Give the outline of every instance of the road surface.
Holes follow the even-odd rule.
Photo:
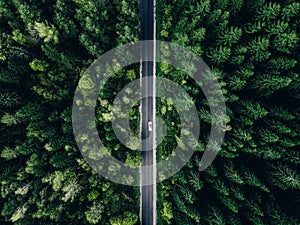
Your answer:
[[[155,95],[155,63],[151,62],[142,62],[146,57],[154,60],[155,55],[155,51],[152,46],[143,46],[141,64],[141,78],[150,77],[147,82],[142,79],[141,84],[141,92],[142,96],[141,107],[141,138],[145,139],[150,136],[147,142],[142,142],[142,159],[141,165],[144,166],[153,165],[155,168],[148,168],[141,170],[140,174],[141,184],[145,183],[149,183],[152,185],[142,186],[140,188],[140,197],[141,195],[140,204],[140,221],[142,225],[156,225],[156,158],[156,149],[152,148],[155,146],[155,133],[156,129],[155,124],[155,98],[151,97],[145,98],[142,97]],[[141,40],[155,40],[155,4],[154,0],[140,0],[139,11],[140,9],[140,20]],[[152,123],[152,129],[149,129],[149,123]],[[146,149],[152,149],[154,150],[147,151],[143,151]]]

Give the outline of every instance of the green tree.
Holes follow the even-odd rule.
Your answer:
[[[138,220],[138,216],[135,214],[131,212],[126,211],[126,212],[123,213],[123,215],[115,218],[111,218],[110,220],[110,224],[113,225],[132,225],[136,224],[136,223]]]
[[[86,211],[85,210],[85,214],[87,221],[91,224],[97,224],[101,221],[102,217],[103,219],[104,207],[102,202],[98,202],[94,201],[92,206]]]
[[[33,24],[35,30],[37,31],[40,38],[44,38],[43,39],[45,43],[52,41],[56,44],[57,44],[59,40],[58,37],[58,32],[54,25],[52,24],[48,24],[47,20],[46,22],[39,23],[41,22],[35,22],[34,25]]]

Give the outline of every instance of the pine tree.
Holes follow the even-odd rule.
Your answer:
[[[16,92],[8,90],[6,91],[1,91],[0,94],[0,105],[4,106],[5,107],[13,107],[19,105],[21,102],[21,100],[19,96]]]
[[[288,165],[284,164],[270,164],[271,171],[270,174],[270,179],[271,183],[275,185],[284,190],[290,188],[296,189],[300,189],[300,177],[299,173],[295,170],[289,167]]]
[[[209,207],[208,216],[206,218],[207,223],[210,225],[224,225],[226,224],[226,220],[225,220],[224,216],[218,208],[213,206],[211,206]]]

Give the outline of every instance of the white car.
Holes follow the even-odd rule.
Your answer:
[[[151,132],[152,130],[152,121],[148,121],[148,131]]]

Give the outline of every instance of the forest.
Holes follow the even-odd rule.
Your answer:
[[[220,83],[226,100],[227,122],[225,138],[217,157],[204,172],[197,171],[209,135],[211,120],[208,104],[200,88],[181,71],[167,64],[157,64],[157,76],[167,78],[181,85],[193,99],[198,111],[201,128],[199,147],[185,167],[174,176],[158,184],[157,224],[193,225],[198,224],[210,225],[241,224],[265,225],[269,224],[300,225],[300,87],[299,67],[300,2],[295,0],[156,0],[157,39],[178,44],[192,51],[204,60]],[[0,0],[0,185],[1,189],[0,204],[0,224],[32,225],[83,224],[139,225],[139,188],[114,183],[102,177],[87,164],[77,147],[72,128],[72,105],[75,90],[81,77],[90,64],[104,53],[120,45],[140,40],[139,15],[139,2],[135,0]],[[130,165],[140,165],[140,152],[130,150],[118,141],[110,125],[111,104],[118,91],[126,84],[139,78],[139,65],[133,65],[118,72],[100,94],[96,110],[96,121],[99,135],[112,155]],[[170,155],[178,143],[177,135],[180,124],[178,114],[171,101],[158,99],[157,114],[165,120],[168,133],[157,149],[157,159],[161,160]],[[138,107],[134,107],[129,116],[131,129],[138,133],[139,117]]]

